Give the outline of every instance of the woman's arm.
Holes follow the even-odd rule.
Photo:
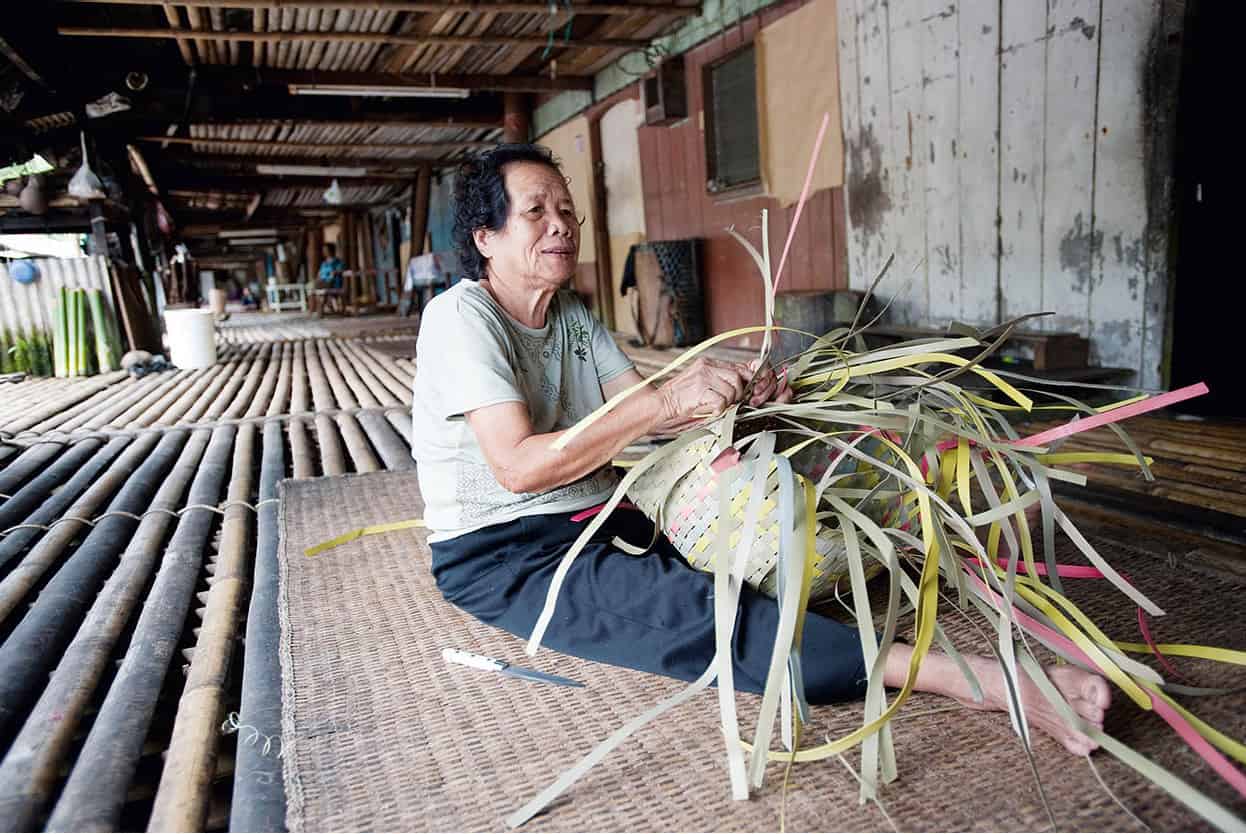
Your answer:
[[[739,400],[751,372],[736,364],[700,359],[662,385],[637,391],[588,428],[562,451],[551,447],[565,431],[535,434],[527,407],[521,402],[508,402],[473,410],[465,416],[497,481],[510,492],[542,492],[576,481],[608,463],[626,446],[636,439],[664,428],[681,427],[709,415],[721,414],[730,404]],[[602,387],[607,398],[642,379],[633,369]]]

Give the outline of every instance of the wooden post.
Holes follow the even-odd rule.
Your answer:
[[[503,135],[504,141],[517,143],[528,142],[530,133],[531,104],[529,98],[526,94],[515,92],[506,92],[503,97],[504,105],[504,118]]]
[[[432,167],[426,164],[422,166],[413,181],[413,190],[411,204],[411,256],[423,254],[425,239],[427,235],[430,205]]]
[[[589,209],[592,213],[596,254],[596,282],[595,307],[600,321],[608,328],[614,330],[615,324],[611,254],[608,224],[608,206],[601,141],[601,121],[598,117],[589,119],[589,135],[592,197]]]

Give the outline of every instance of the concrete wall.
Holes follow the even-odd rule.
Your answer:
[[[942,2],[839,0],[837,17],[844,138],[850,286],[862,289],[893,250],[898,260],[881,292],[900,296],[893,308],[901,322],[942,327],[953,319],[984,324],[1035,311],[1054,311],[1038,328],[1077,332],[1092,339],[1092,362],[1134,370],[1138,385],[1160,386],[1167,314],[1173,126],[1183,2],[1159,0],[946,0]]]

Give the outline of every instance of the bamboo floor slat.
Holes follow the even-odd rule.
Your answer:
[[[314,319],[303,315],[234,315],[218,329],[218,363],[204,370],[163,372],[136,379],[120,373],[79,380],[32,379],[0,385],[0,668],[6,668],[0,714],[0,829],[226,830],[277,830],[285,820],[280,754],[280,692],[275,611],[276,483],[283,478],[413,468],[409,442],[413,360],[394,354],[414,344],[415,319]]]
[[[1148,482],[1135,467],[1100,465],[1083,467],[1089,484],[1103,486],[1128,494],[1163,499],[1196,508],[1208,509],[1246,519],[1246,421],[1179,420],[1168,417],[1147,415],[1129,420],[1123,427],[1143,452],[1155,460],[1151,468],[1156,480]],[[1105,427],[1073,436],[1059,451],[1129,451],[1116,435]],[[1034,421],[1018,425],[1021,435],[1031,434],[1056,425],[1055,421]]]

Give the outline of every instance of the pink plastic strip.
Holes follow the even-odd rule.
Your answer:
[[[781,279],[783,269],[789,253],[803,209],[808,197],[823,141],[830,122],[830,114],[825,113],[817,135],[802,190],[781,256],[778,267],[774,275],[774,281],[776,289]]]
[[[1166,407],[1208,393],[1209,389],[1205,383],[1200,382],[1180,389],[1151,397],[1135,403],[1068,423],[1014,442],[1018,446],[1042,446],[1059,439]]]
[[[604,509],[605,504],[601,504],[581,511],[570,518],[570,522],[581,522],[597,515]],[[637,507],[629,502],[623,501],[618,505],[616,509],[637,509]]]
[[[1246,797],[1246,777],[1226,760],[1223,755],[1199,735],[1186,720],[1162,699],[1151,696],[1153,708],[1178,734],[1183,740],[1244,797]],[[1100,668],[1069,639],[1036,621],[1013,606],[1012,610],[1014,618],[1028,630],[1057,646],[1071,658],[1075,659],[1093,669]],[[966,570],[967,576],[998,605],[1003,601],[971,570]]]
[[[1163,718],[1182,739],[1228,783],[1237,790],[1242,797],[1246,798],[1246,776],[1226,759],[1223,754],[1199,734],[1182,715],[1161,698],[1152,697],[1153,710]]]

